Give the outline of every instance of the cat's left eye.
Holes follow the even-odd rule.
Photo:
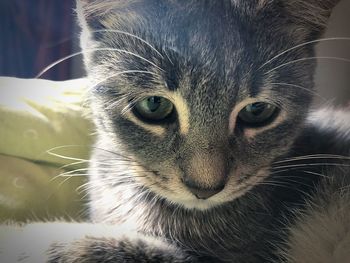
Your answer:
[[[134,111],[139,118],[146,121],[160,122],[166,119],[171,115],[174,110],[174,106],[172,102],[167,99],[163,97],[157,96],[150,96],[140,101],[135,104]]]
[[[264,102],[257,102],[246,105],[240,112],[239,111],[238,117],[241,122],[246,125],[251,126],[253,127],[266,125],[272,121],[276,116],[279,110],[279,108],[271,104]]]

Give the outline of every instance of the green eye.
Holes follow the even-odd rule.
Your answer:
[[[239,118],[244,124],[252,126],[262,126],[268,124],[268,122],[272,121],[276,115],[278,111],[277,107],[271,104],[263,102],[254,102],[256,103],[249,104],[240,111],[238,115]]]
[[[169,100],[163,97],[153,96],[144,99],[136,103],[134,109],[137,115],[143,119],[147,121],[154,121],[158,122],[164,120],[171,115],[172,111],[173,113],[174,105]]]

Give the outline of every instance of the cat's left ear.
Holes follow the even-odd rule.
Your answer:
[[[294,21],[300,25],[304,26],[316,34],[322,34],[326,27],[330,16],[334,7],[341,1],[339,0],[282,0],[281,3],[284,3],[286,11],[290,14]]]
[[[242,0],[230,0],[237,5],[249,5],[251,10],[253,5],[256,13],[263,14],[263,19],[266,19],[266,16],[275,17],[287,23],[292,26],[291,29],[303,32],[312,35],[312,37],[318,37],[324,32],[333,9],[341,0],[251,0],[248,4]]]

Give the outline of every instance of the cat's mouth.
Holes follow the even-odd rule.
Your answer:
[[[163,185],[160,183],[145,183],[152,192],[173,204],[182,206],[187,209],[192,209],[205,210],[219,206],[232,201],[241,197],[263,181],[269,174],[269,170],[265,168],[259,170],[251,175],[241,175],[239,176],[235,175],[231,176],[224,186],[219,188],[203,189],[189,189],[188,186],[183,183],[183,180],[176,178],[168,179],[167,185]]]

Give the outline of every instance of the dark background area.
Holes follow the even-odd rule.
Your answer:
[[[0,76],[12,76],[24,78],[33,78],[46,67],[58,60],[79,50],[79,32],[74,11],[75,5],[75,0],[0,0]],[[329,100],[335,105],[350,106],[350,63],[337,60],[323,59],[319,61],[316,73],[316,88],[320,91],[321,95]],[[350,0],[342,0],[334,11],[329,23],[329,28],[324,37],[349,37],[348,40],[339,40],[320,42],[317,48],[317,55],[325,57],[336,57],[350,60]],[[63,80],[81,77],[84,73],[81,54],[80,55],[60,63],[45,73],[42,78],[54,80]]]
[[[76,24],[74,11],[75,5],[75,0],[0,0],[0,75],[7,76],[14,76],[24,78],[33,78],[48,65],[70,54],[79,50],[78,32],[78,28]],[[57,65],[42,76],[42,78],[57,80],[65,80],[79,77],[83,75],[83,71],[81,67],[81,56],[67,60]]]

